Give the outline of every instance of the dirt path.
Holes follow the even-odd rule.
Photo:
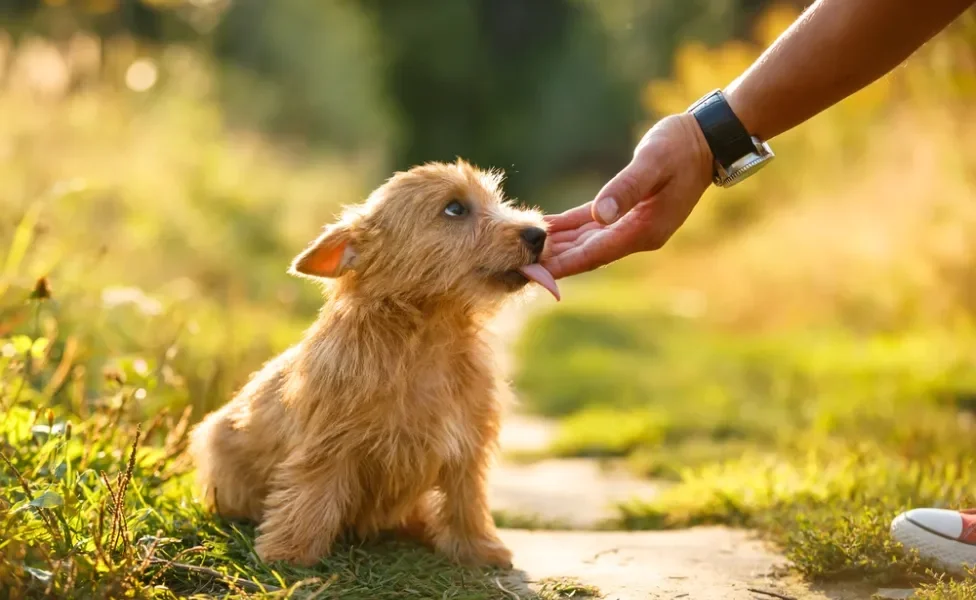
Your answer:
[[[547,460],[531,464],[517,464],[502,460],[491,473],[490,492],[493,509],[550,522],[565,523],[570,531],[546,531],[502,530],[501,535],[514,553],[516,571],[504,585],[524,599],[532,596],[532,588],[542,579],[568,577],[598,588],[607,600],[667,599],[724,600],[775,598],[761,592],[772,592],[800,600],[852,600],[871,597],[870,590],[855,588],[813,589],[793,579],[782,576],[785,559],[749,532],[716,527],[667,532],[634,532],[582,531],[613,515],[613,503],[636,497],[646,499],[661,491],[663,484],[639,480],[622,471],[606,471],[594,460]],[[555,433],[552,423],[513,412],[504,424],[501,439],[502,452],[535,451],[544,448]],[[506,369],[511,366],[509,346],[530,312],[545,307],[545,297],[510,308],[497,322],[498,349]]]

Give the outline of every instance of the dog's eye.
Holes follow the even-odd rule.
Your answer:
[[[444,209],[444,214],[450,217],[464,217],[468,212],[467,206],[456,200],[452,200]]]

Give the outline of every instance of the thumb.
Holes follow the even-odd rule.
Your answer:
[[[609,225],[615,222],[640,202],[658,192],[666,181],[659,164],[653,164],[645,157],[638,153],[631,162],[600,190],[591,206],[593,219],[605,225]]]

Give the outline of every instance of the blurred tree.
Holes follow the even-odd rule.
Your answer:
[[[16,35],[27,33],[42,35],[57,39],[66,37],[79,30],[89,31],[105,36],[125,33],[156,41],[170,40],[192,34],[194,30],[186,18],[207,8],[207,2],[199,3],[186,0],[0,0],[0,23],[4,29]]]
[[[603,32],[588,10],[573,0],[451,0],[361,0],[379,23],[388,89],[402,122],[405,133],[393,150],[397,168],[428,160],[451,160],[459,155],[482,165],[507,169],[509,178],[508,190],[516,195],[530,195],[562,174],[584,164],[594,168],[614,166],[629,154],[633,122],[639,116],[635,90],[615,77]]]
[[[29,33],[62,40],[81,29],[106,37],[124,34],[157,44],[181,41],[211,53],[227,67],[220,80],[222,97],[229,117],[272,133],[350,151],[371,150],[385,147],[396,133],[382,94],[373,24],[355,3],[341,0],[63,0],[0,0],[0,26],[18,36]]]
[[[225,81],[225,102],[233,112],[274,132],[347,150],[385,148],[395,136],[395,128],[383,95],[379,53],[373,24],[354,3],[341,0],[234,0],[214,33],[214,54],[233,70]]]
[[[716,46],[730,39],[751,39],[756,19],[771,5],[783,5],[802,8],[810,2],[799,0],[578,0],[589,7],[602,22],[613,45],[618,68],[628,78],[638,77],[644,80],[663,78],[670,74],[675,51],[685,42],[693,40],[709,45]],[[716,82],[715,86],[719,87],[728,82]]]

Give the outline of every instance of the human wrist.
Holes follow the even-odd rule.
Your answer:
[[[720,187],[730,187],[754,174],[775,156],[767,143],[752,133],[748,129],[732,108],[723,91],[714,90],[696,101],[688,110],[697,124],[698,129],[713,157],[713,182]]]
[[[756,136],[763,140],[768,140],[772,137],[769,133],[756,109],[756,102],[752,99],[748,86],[744,83],[744,76],[735,80],[722,91],[729,106],[750,135]]]
[[[686,133],[686,135],[690,142],[695,158],[696,172],[700,173],[705,180],[710,183],[714,168],[714,155],[708,144],[700,125],[694,115],[688,113],[684,113],[677,116],[679,122]]]

